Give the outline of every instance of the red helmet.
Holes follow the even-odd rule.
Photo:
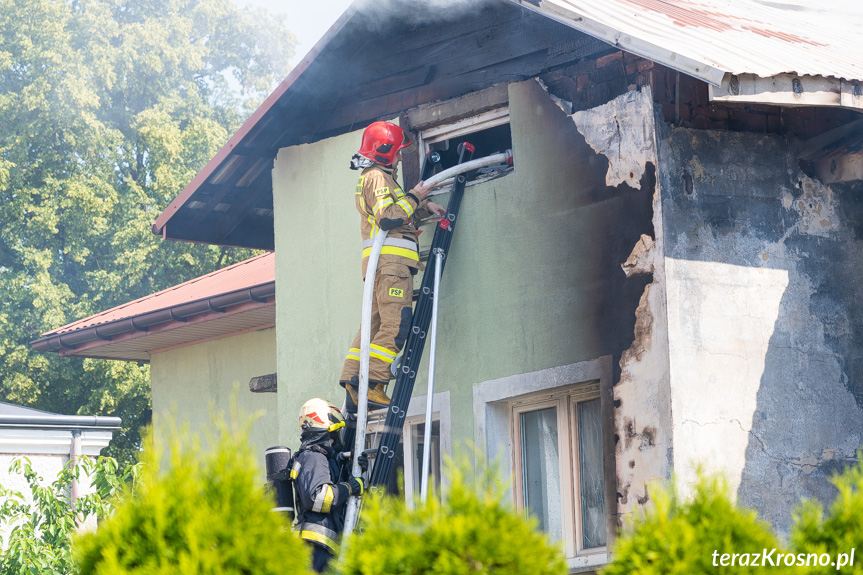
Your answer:
[[[391,165],[399,151],[412,143],[401,128],[395,124],[383,121],[377,121],[368,126],[363,133],[361,145],[358,154],[380,164]]]

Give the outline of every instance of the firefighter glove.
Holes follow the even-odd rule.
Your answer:
[[[352,496],[362,496],[365,490],[364,480],[360,477],[353,477],[347,482]]]
[[[369,463],[368,456],[363,452],[357,459],[358,464],[364,475],[368,471]]]

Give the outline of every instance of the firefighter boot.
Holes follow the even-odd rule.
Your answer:
[[[368,400],[370,404],[375,404],[380,407],[388,407],[391,402],[390,398],[385,394],[385,387],[388,382],[370,381],[369,386]]]
[[[384,391],[385,384],[377,381],[369,381],[368,403],[370,408],[375,409],[384,408],[390,406],[390,399],[386,395]],[[349,382],[341,381],[338,383],[345,388],[347,393],[346,399],[347,407],[348,412],[355,412],[359,402],[358,395],[359,381],[357,376],[353,376]]]

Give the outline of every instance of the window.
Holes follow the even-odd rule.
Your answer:
[[[420,142],[419,149],[421,162],[428,151],[438,151],[441,155],[441,170],[454,166],[458,160],[457,148],[460,143],[466,140],[475,146],[474,158],[480,158],[512,148],[512,139],[509,121],[509,113],[507,108],[501,108],[453,123],[422,130],[419,135]]]
[[[409,507],[412,508],[414,496],[418,497],[420,493],[425,419],[426,396],[418,396],[411,399],[398,448],[394,452],[395,462],[386,486],[387,492],[391,494],[404,494]],[[449,391],[435,394],[431,439],[429,477],[430,492],[439,497],[442,483],[441,465],[444,455],[450,454],[450,410]],[[366,449],[377,446],[380,435],[383,431],[386,412],[382,411],[369,412],[366,436]]]
[[[613,534],[616,509],[613,454],[604,448],[603,437],[613,434],[611,406],[611,357],[605,356],[597,359],[483,382],[474,388],[475,414],[477,418],[477,440],[485,442],[488,460],[501,457],[510,464],[513,504],[519,512],[536,518],[541,528],[563,543],[570,569],[597,568],[607,562],[609,539]]]
[[[474,159],[485,157],[512,148],[512,138],[509,120],[509,112],[507,106],[503,106],[470,117],[422,128],[416,130],[418,143],[416,156],[404,158],[404,171],[406,183],[418,180],[422,164],[427,152],[434,151],[441,155],[440,165],[435,171],[439,171],[454,166],[458,161],[458,145],[464,141],[468,141],[475,146]],[[491,166],[481,169],[469,185],[473,185],[509,173],[512,166]],[[439,190],[433,193],[444,193],[449,190]],[[410,129],[410,122],[404,124]]]
[[[606,550],[606,516],[599,390],[597,383],[574,386],[564,391],[512,402],[514,460],[515,500],[518,509],[537,518],[542,529],[565,544],[568,557]]]

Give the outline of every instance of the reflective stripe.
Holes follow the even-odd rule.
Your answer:
[[[327,484],[322,487],[317,496],[310,511],[324,513],[328,513],[332,501],[334,497],[333,489],[331,485]]]
[[[412,216],[414,209],[406,199],[400,199],[395,203],[399,206],[405,211],[408,217]]]
[[[389,364],[393,364],[394,359],[386,356],[381,355],[372,351],[370,351],[370,357],[372,357],[380,360],[385,363]]]
[[[320,525],[312,523],[302,523],[299,528],[300,537],[305,540],[311,541],[322,545],[335,555],[337,545],[336,541],[338,536],[335,532]]]
[[[361,350],[357,348],[350,348],[348,353],[346,357],[346,360],[354,360],[359,362],[361,360],[360,359],[359,355]]]
[[[330,513],[331,507],[334,497],[334,492],[331,486],[327,486],[326,491],[327,492],[325,496],[321,511],[323,513]],[[344,422],[341,423],[344,425]],[[331,432],[334,430],[330,430]]]
[[[415,261],[419,261],[419,256],[416,250],[412,250],[384,245],[381,251],[381,255],[394,255],[403,257]],[[363,258],[369,257],[371,252],[371,248],[367,248],[363,250]]]
[[[392,246],[415,250],[417,245],[415,241],[396,238],[386,238],[384,242],[384,246]],[[364,250],[373,247],[374,239],[368,239],[363,241],[363,246]]]
[[[400,188],[396,188],[394,191],[395,194],[398,199],[399,197],[399,199],[405,196],[405,192]]]
[[[302,466],[301,465],[299,461],[295,461],[290,473],[290,478],[292,479],[296,479]]]
[[[370,344],[370,348],[380,354],[391,359],[389,360],[391,361],[396,358],[396,353],[391,351],[384,347],[374,344]]]
[[[393,199],[388,197],[382,199],[375,204],[373,210],[374,213],[377,214],[383,209],[393,204]]]

